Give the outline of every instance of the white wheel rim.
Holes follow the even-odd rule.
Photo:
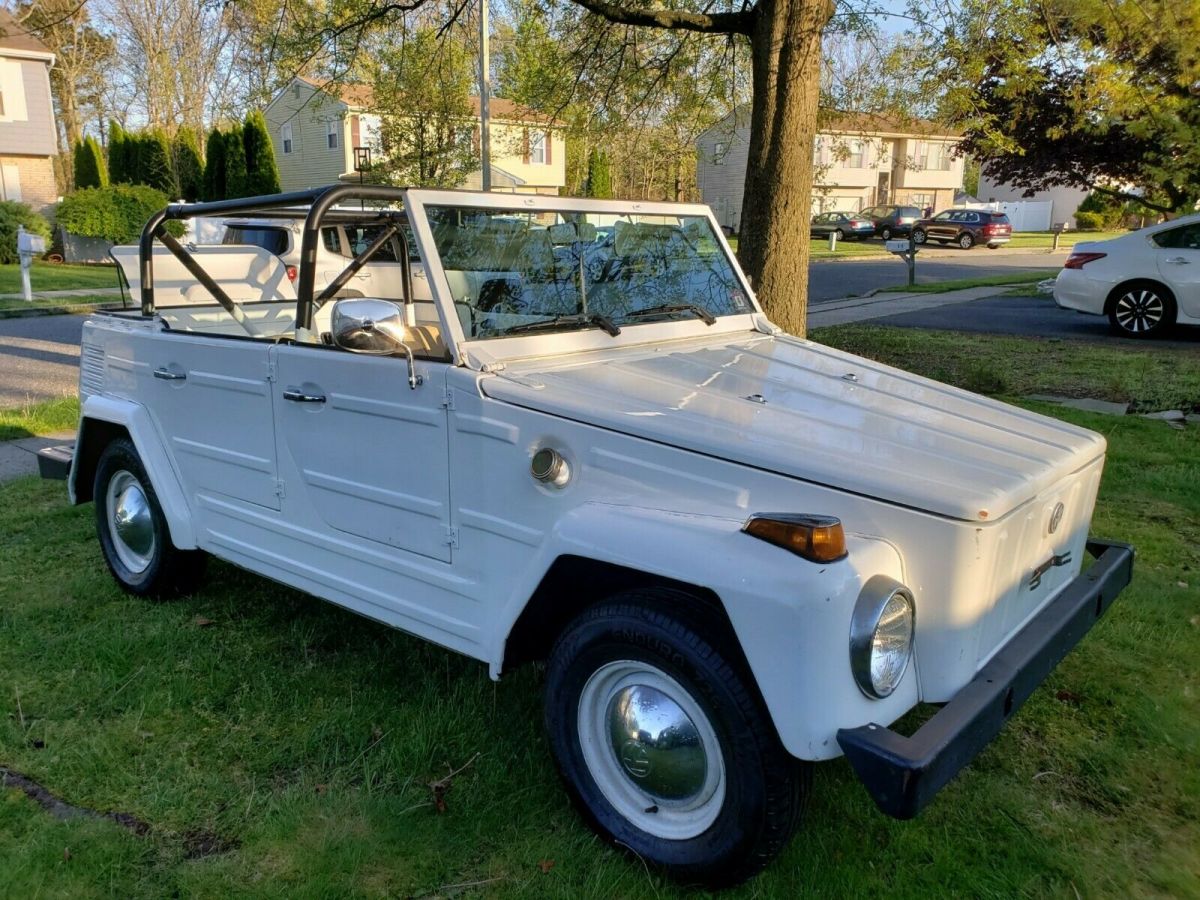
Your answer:
[[[968,235],[963,235],[959,240],[959,244],[962,248],[966,249],[971,247],[973,243],[973,239]]]
[[[622,818],[647,834],[667,840],[688,840],[705,832],[717,818],[725,799],[726,777],[720,742],[707,716],[689,693],[673,678],[648,663],[622,660],[605,664],[589,678],[580,695],[577,720],[578,733],[584,761],[600,792]],[[626,725],[635,720],[640,727],[616,747]]]
[[[135,575],[144,572],[149,566],[155,554],[156,543],[152,514],[147,496],[136,476],[125,470],[119,470],[109,479],[106,492],[107,527],[115,553],[124,567]]]
[[[1164,303],[1157,293],[1147,289],[1126,292],[1118,301],[1115,307],[1115,316],[1119,325],[1123,330],[1133,333],[1144,333],[1156,327],[1163,319],[1165,312]]]

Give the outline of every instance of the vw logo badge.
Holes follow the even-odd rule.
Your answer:
[[[1057,530],[1063,517],[1065,510],[1063,502],[1058,502],[1053,509],[1049,520],[1048,533],[1053,535]]]

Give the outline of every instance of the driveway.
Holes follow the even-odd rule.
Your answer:
[[[1143,348],[1162,347],[1190,348],[1200,351],[1200,328],[1178,326],[1168,338],[1148,340],[1118,337],[1110,332],[1107,318],[1082,314],[1058,308],[1050,296],[993,296],[981,299],[872,319],[870,324],[902,327],[1085,340]]]
[[[9,408],[75,394],[77,387],[79,352],[84,317],[76,315],[56,315],[25,318],[0,319],[0,408]]]
[[[964,251],[960,249],[937,246],[921,249],[916,258],[916,281],[922,283],[984,277],[1021,271],[1052,270],[1057,273],[1066,257],[1066,252],[1052,253],[1034,251],[1027,253],[999,253],[980,248]],[[810,301],[817,306],[823,301],[862,295],[872,290],[906,283],[907,268],[901,259],[857,260],[849,259],[816,261],[810,264]]]

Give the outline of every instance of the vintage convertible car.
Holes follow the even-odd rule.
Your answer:
[[[1132,575],[1132,549],[1088,538],[1106,448],[1100,435],[782,333],[766,318],[707,207],[698,206],[343,185],[309,193],[170,207],[148,222],[139,248],[140,311],[93,315],[83,329],[78,440],[62,465],[74,503],[94,501],[100,546],[114,577],[129,592],[145,595],[193,590],[207,553],[486,662],[493,677],[526,660],[546,661],[545,730],[569,791],[601,834],[683,879],[723,885],[751,876],[784,847],[806,803],[812,763],[844,755],[885,814],[912,817],[974,757],[1111,603]],[[301,269],[293,292],[270,254],[256,256],[258,292],[244,285],[233,295],[163,228],[164,221],[198,215],[278,214],[303,215]],[[410,259],[400,217],[410,221],[432,295],[416,297],[408,272],[396,296],[335,299],[339,289],[387,241],[400,240],[395,258]],[[335,202],[372,202],[359,217],[379,236],[321,290],[314,289],[315,242]],[[160,304],[154,290],[158,241],[211,298]],[[920,702],[942,707],[912,734],[888,727]]]

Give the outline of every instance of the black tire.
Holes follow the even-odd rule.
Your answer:
[[[132,442],[124,437],[110,441],[101,454],[96,469],[93,494],[98,537],[105,560],[111,573],[122,589],[137,596],[160,598],[190,592],[199,583],[207,558],[203,552],[179,550],[171,541],[168,527],[152,484]],[[125,499],[124,508],[138,511],[124,520],[136,529],[139,519],[144,526],[128,541],[113,534],[119,530],[113,518],[115,511],[109,507]],[[144,566],[134,559],[139,556],[144,557]]]
[[[1106,306],[1111,328],[1115,333],[1125,337],[1150,338],[1161,336],[1171,329],[1176,319],[1176,302],[1171,292],[1162,285],[1151,281],[1135,281],[1118,286],[1109,296]]]
[[[716,887],[737,884],[761,870],[784,848],[802,815],[811,787],[811,765],[795,759],[782,747],[758,690],[727,630],[695,597],[664,588],[624,592],[584,612],[562,632],[551,654],[547,669],[545,727],[561,774],[576,805],[597,832],[682,881]],[[633,812],[652,822],[694,813],[671,811],[670,801],[646,792],[634,777],[649,778],[654,756],[647,758],[643,738],[627,741],[619,753],[607,740],[591,741],[585,752],[580,729],[595,719],[586,710],[607,709],[607,718],[632,704],[617,706],[616,697],[649,683],[637,680],[607,701],[590,686],[605,673],[621,666],[653,670],[672,679],[684,702],[693,705],[715,745],[697,741],[700,747],[717,747],[723,767],[720,791],[706,799],[691,827],[704,829],[674,837],[657,836],[636,823],[609,800],[599,782],[633,795]],[[628,775],[642,762],[647,768],[640,776]],[[678,756],[660,756],[678,767]],[[642,760],[630,762],[630,747]],[[586,701],[594,695],[602,699],[598,705]]]
[[[891,228],[885,225],[880,232],[880,236],[883,241],[887,241],[891,239],[893,233]]]
[[[842,241],[846,239],[846,235],[845,231],[841,228],[836,228],[837,240]]]
[[[912,233],[914,243],[920,245],[927,243],[927,235],[925,231],[921,229],[914,229]]]
[[[969,232],[963,232],[956,240],[957,245],[964,250],[969,250],[975,245],[975,237]]]

